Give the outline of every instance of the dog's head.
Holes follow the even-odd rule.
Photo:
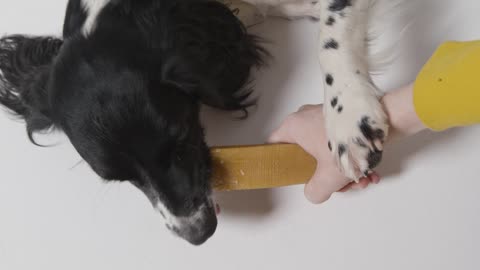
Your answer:
[[[105,180],[130,182],[141,190],[165,219],[167,227],[179,236],[196,245],[203,243],[215,232],[217,221],[210,185],[211,161],[199,116],[201,103],[225,110],[243,110],[249,105],[247,84],[251,67],[261,62],[262,50],[226,6],[213,2],[205,1],[194,5],[178,5],[168,13],[170,17],[153,21],[147,30],[145,24],[130,24],[130,19],[117,18],[119,13],[112,13],[118,21],[98,24],[97,29],[86,37],[79,34],[62,41],[50,38],[6,37],[0,41],[0,102],[26,119],[28,134],[54,126],[64,131],[78,152],[97,174]],[[151,29],[158,29],[157,34],[152,33]]]
[[[66,65],[56,68],[55,74],[57,78],[51,87],[55,93],[52,97],[55,107],[53,115],[82,157],[100,177],[106,180],[121,181],[129,181],[145,193],[153,205],[166,219],[167,227],[193,244],[200,244],[215,232],[217,222],[213,203],[210,197],[209,177],[211,168],[209,150],[204,141],[203,131],[199,121],[199,105],[196,100],[173,85],[162,83],[154,83],[144,78],[143,73],[112,66],[108,68],[103,61],[100,67],[77,62],[67,71]]]

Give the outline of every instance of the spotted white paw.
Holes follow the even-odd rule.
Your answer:
[[[344,89],[336,95],[331,96],[324,106],[326,121],[327,136],[329,140],[328,146],[340,169],[348,178],[357,181],[361,178],[368,175],[380,162],[382,157],[384,140],[388,134],[388,127],[386,115],[372,85],[365,81],[363,84],[356,84],[357,89]],[[358,87],[364,87],[365,89],[358,89]]]

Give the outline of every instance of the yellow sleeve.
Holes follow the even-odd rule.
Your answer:
[[[441,45],[419,74],[414,85],[414,105],[418,116],[427,127],[438,131],[457,126],[465,126],[480,123],[480,41],[473,41],[471,42],[448,42]]]

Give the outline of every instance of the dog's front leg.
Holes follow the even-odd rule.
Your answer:
[[[272,17],[279,17],[287,19],[297,19],[309,17],[315,19],[320,19],[320,5],[318,5],[318,1],[306,0],[243,0],[244,4],[238,4],[238,0],[229,0],[233,2],[232,6],[236,5],[240,7],[240,15],[238,16],[245,24],[245,17],[247,22],[252,20],[249,18]],[[248,15],[251,11],[246,10],[245,3],[248,3],[255,8],[256,17]],[[242,13],[243,10],[243,17]]]
[[[325,75],[325,103],[324,108],[326,120],[326,128],[329,141],[328,145],[342,172],[348,177],[356,181],[370,172],[381,160],[384,140],[387,135],[388,128],[386,116],[379,101],[379,92],[372,82],[367,62],[367,31],[369,0],[320,0],[322,19],[320,26],[320,45],[319,51],[321,65]]]

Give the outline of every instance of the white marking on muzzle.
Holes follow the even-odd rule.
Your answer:
[[[101,11],[110,1],[111,0],[82,0],[82,4],[85,9],[87,13],[87,17],[82,28],[82,31],[85,36],[92,32],[96,25],[97,19],[98,16]]]
[[[179,217],[172,214],[170,210],[160,201],[154,207],[161,213],[165,220],[166,225],[171,228],[182,229],[182,228],[196,226],[198,222],[205,219],[204,209],[207,207],[205,204],[202,204],[192,215],[183,217]]]

